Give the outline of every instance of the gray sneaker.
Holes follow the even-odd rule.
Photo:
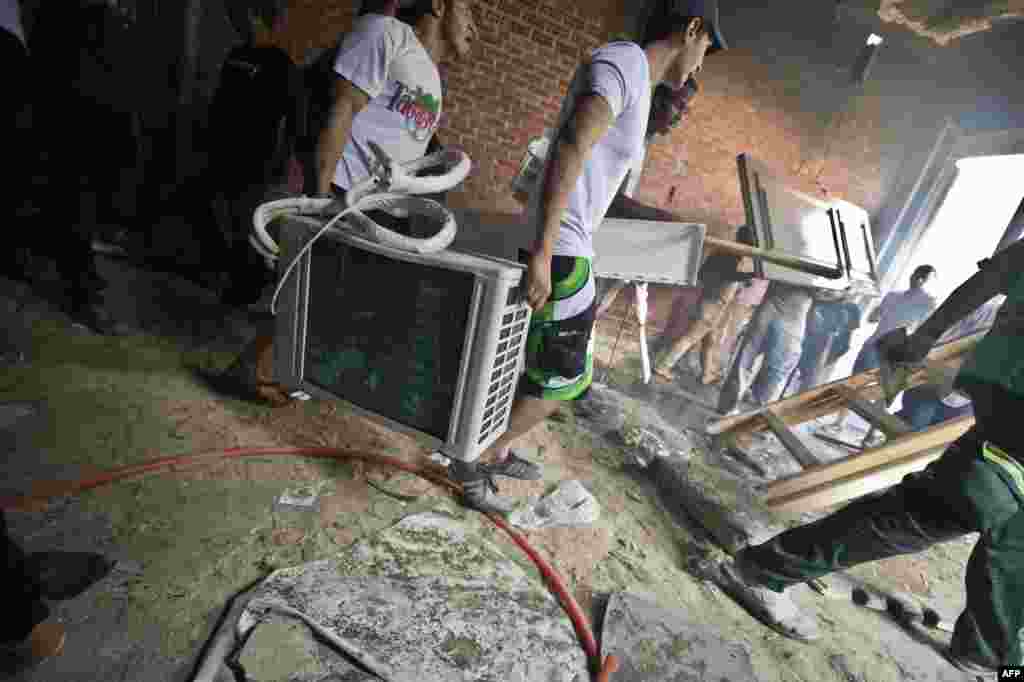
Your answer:
[[[497,495],[498,488],[489,472],[476,462],[466,462],[453,459],[449,465],[449,475],[452,480],[461,483],[463,488],[462,500],[465,506],[485,513],[506,514],[515,508],[516,504],[512,500]]]
[[[543,478],[543,472],[537,464],[517,456],[514,452],[510,451],[501,463],[483,463],[479,464],[480,469],[492,476],[497,475],[524,480],[539,480]]]
[[[791,639],[808,642],[820,638],[820,631],[817,620],[802,613],[788,594],[776,592],[762,585],[756,577],[756,571],[744,562],[741,554],[734,563],[720,565],[721,580],[720,587],[733,599],[753,616],[771,629]]]

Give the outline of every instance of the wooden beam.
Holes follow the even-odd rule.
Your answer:
[[[781,442],[788,452],[804,467],[814,467],[824,463],[814,455],[771,409],[765,409],[762,415],[771,430]]]
[[[796,476],[770,483],[764,488],[766,502],[771,503],[791,496],[800,491],[808,490],[892,463],[929,450],[944,447],[966,433],[974,424],[974,416],[963,416],[915,433],[894,439],[880,447],[867,450],[859,454],[835,462],[810,469]]]
[[[941,457],[946,447],[939,447],[921,452],[820,485],[769,501],[766,506],[772,511],[789,512],[805,512],[816,511],[852,500],[897,484],[908,474],[924,469],[927,465]]]
[[[889,439],[894,438],[912,433],[914,431],[903,420],[889,413],[877,403],[865,400],[856,392],[844,385],[834,387],[836,392],[846,401],[850,409],[867,421],[873,426],[882,430]]]
[[[866,400],[876,400],[882,397],[877,369],[850,376],[844,379],[819,386],[771,404],[772,409],[783,422],[789,425],[801,423],[833,413],[844,406],[844,402],[834,388],[841,385],[856,391]],[[766,430],[768,425],[759,413],[728,416],[708,423],[706,433],[717,435],[729,432],[736,434],[748,433]],[[928,356],[930,362],[952,361],[969,352],[988,331],[984,330],[975,334],[935,347]],[[923,369],[911,375],[909,388],[928,382],[928,371]]]

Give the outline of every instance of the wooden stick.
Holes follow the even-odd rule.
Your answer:
[[[771,430],[790,454],[804,467],[812,467],[823,464],[821,460],[812,453],[803,443],[770,409],[765,409],[763,415]]]
[[[845,406],[845,401],[834,389],[841,385],[857,392],[864,400],[878,400],[882,395],[877,368],[817,387],[771,404],[773,411],[786,425],[798,424],[835,412]],[[738,435],[768,429],[767,425],[760,413],[726,417],[709,423],[706,429],[707,433],[714,435],[730,432]],[[969,352],[988,330],[983,331],[934,348],[928,356],[929,362],[949,363],[960,360],[960,356]],[[911,376],[908,389],[928,382],[928,370],[922,369]]]
[[[774,511],[795,512],[806,512],[818,510],[852,500],[899,483],[907,474],[922,470],[930,463],[941,457],[946,448],[940,447],[922,452],[835,480],[807,489],[802,489],[791,495],[773,499],[767,502],[768,508]]]
[[[771,506],[775,506],[801,492],[807,492],[854,479],[850,477],[866,475],[888,465],[905,461],[909,457],[916,457],[925,452],[940,451],[968,431],[974,424],[974,416],[962,416],[916,433],[896,438],[877,448],[870,449],[839,461],[813,468],[795,476],[773,482],[765,487],[765,500]]]
[[[889,413],[876,403],[864,400],[859,394],[844,385],[835,386],[836,392],[846,401],[851,410],[870,423],[873,427],[880,428],[887,437],[892,438],[906,435],[914,431],[903,420]]]
[[[732,255],[755,257],[771,263],[829,279],[842,279],[845,275],[845,269],[833,264],[815,259],[798,257],[767,249],[747,245],[742,243],[705,236],[704,242],[705,248],[710,247]]]

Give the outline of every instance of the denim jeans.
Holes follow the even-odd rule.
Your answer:
[[[858,355],[853,368],[853,374],[857,374],[863,372],[877,369],[880,365],[881,360],[878,352],[877,345],[872,341],[865,343]]]
[[[761,404],[772,402],[780,398],[790,376],[800,360],[802,348],[802,335],[794,332],[791,324],[777,316],[770,307],[762,306],[752,322],[737,359],[723,387],[719,403],[719,412],[727,412],[733,410],[749,388],[753,400]],[[763,355],[764,359],[760,370],[756,376],[751,376],[757,358]]]

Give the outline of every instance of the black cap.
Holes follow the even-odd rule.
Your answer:
[[[712,42],[708,50],[708,54],[729,48],[722,34],[719,16],[719,9],[717,0],[668,0],[665,4],[664,18],[668,19],[674,16],[679,17],[699,17],[703,19]]]

